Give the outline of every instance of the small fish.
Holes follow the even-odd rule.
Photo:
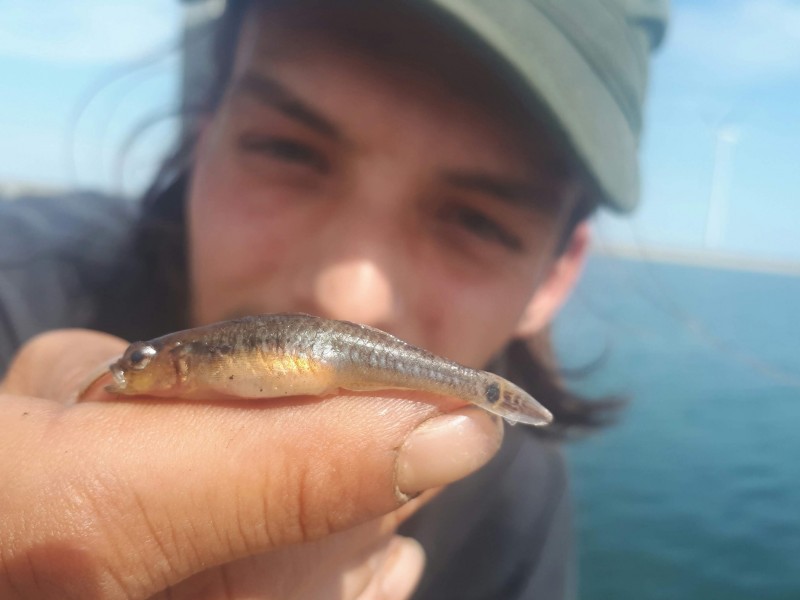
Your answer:
[[[414,346],[378,329],[345,321],[328,320],[303,314],[270,314],[247,317],[174,333],[150,341],[132,343],[120,359],[110,366],[114,382],[105,389],[114,394],[160,396],[194,399],[241,398],[264,398],[300,395],[327,396],[340,390],[367,391],[391,389],[414,389],[457,398],[470,402],[513,423],[544,425],[552,421],[551,413],[519,387],[495,374],[462,366]]]

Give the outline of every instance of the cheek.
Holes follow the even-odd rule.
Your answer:
[[[229,317],[250,301],[257,289],[270,288],[269,283],[280,265],[284,263],[293,238],[293,226],[278,215],[264,215],[252,186],[238,178],[209,170],[198,169],[202,174],[194,179],[187,211],[189,234],[189,262],[193,321],[196,325]]]
[[[437,291],[428,297],[437,299],[426,308],[419,309],[417,314],[426,314],[428,320],[423,326],[430,336],[426,342],[429,349],[471,367],[482,368],[514,337],[518,324],[533,293],[534,286],[532,281],[522,273],[517,277],[495,274],[480,278],[456,278],[451,273],[449,277],[441,275],[430,287]]]

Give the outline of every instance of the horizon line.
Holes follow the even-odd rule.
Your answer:
[[[709,268],[793,276],[800,276],[800,260],[780,259],[773,259],[749,256],[737,253],[645,245],[639,246],[624,244],[604,243],[600,244],[596,243],[591,246],[591,254],[643,262],[647,261],[703,268]]]

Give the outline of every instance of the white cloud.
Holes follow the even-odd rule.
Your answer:
[[[137,59],[178,39],[181,24],[181,8],[177,0],[0,0],[0,56],[25,58],[61,63],[104,64]]]
[[[675,10],[669,42],[673,52],[682,59],[706,72],[709,77],[732,83],[762,82],[800,75],[800,3],[796,0],[727,0],[723,2],[687,4]]]

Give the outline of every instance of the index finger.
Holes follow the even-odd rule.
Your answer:
[[[0,404],[0,421],[4,450],[0,459],[0,479],[9,482],[0,498],[8,538],[19,540],[14,555],[22,558],[18,568],[30,571],[31,559],[45,581],[69,576],[103,589],[124,584],[127,595],[145,596],[212,566],[341,531],[395,510],[410,495],[457,480],[486,463],[499,446],[503,429],[484,411],[469,407],[444,416],[435,398],[410,392],[290,399],[239,403],[176,402],[139,399],[132,401],[88,402],[34,413],[20,396]],[[100,334],[70,331],[44,336],[23,351],[13,367],[4,391],[65,401],[98,363],[120,354],[126,343]],[[87,555],[80,572],[52,572],[54,561],[40,559],[55,547]]]

